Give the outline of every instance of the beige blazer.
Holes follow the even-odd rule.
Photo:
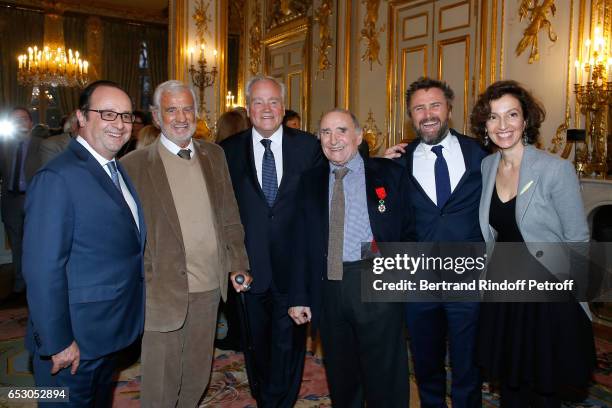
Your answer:
[[[141,200],[148,232],[144,260],[146,291],[146,303],[145,330],[166,332],[179,329],[183,324],[187,313],[188,299],[188,287],[185,251],[178,217],[162,160],[158,152],[158,141],[140,150],[133,151],[121,160],[133,183]],[[204,141],[194,140],[195,154],[198,155],[210,197],[216,232],[216,240],[218,245],[221,268],[217,273],[222,297],[226,298],[229,272],[250,269],[244,245],[244,232],[240,217],[223,150],[217,145]]]

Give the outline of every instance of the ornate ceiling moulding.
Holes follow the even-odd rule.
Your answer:
[[[262,55],[262,32],[261,28],[262,24],[262,20],[261,7],[259,1],[255,1],[252,13],[252,24],[249,30],[250,56],[250,60],[249,69],[252,76],[257,75],[260,71]]]
[[[6,3],[24,7],[62,14],[66,12],[95,16],[107,17],[138,22],[150,23],[168,25],[168,9],[157,11],[149,9],[143,9],[126,6],[121,6],[93,0],[84,1],[76,0],[65,0],[59,1],[49,0],[41,2],[40,0],[2,0]]]
[[[267,10],[266,17],[267,15],[266,29],[269,30],[306,16],[312,5],[312,0],[266,0]]]
[[[329,59],[329,50],[332,46],[332,39],[330,27],[330,18],[332,14],[332,0],[322,0],[321,4],[315,12],[315,20],[319,25],[319,45],[315,47],[318,53],[318,69],[316,73],[317,78],[319,74],[324,78],[325,73],[332,65]]]
[[[380,0],[363,0],[363,2],[366,6],[366,14],[364,18],[364,23],[363,28],[361,31],[361,39],[366,40],[366,49],[361,59],[365,62],[369,62],[370,66],[370,71],[372,71],[373,62],[375,61],[380,65],[382,65],[379,58],[380,48],[380,44],[377,36],[385,30],[384,26],[377,30],[376,26],[378,21],[378,13],[380,2]]]
[[[556,11],[555,0],[544,0],[538,5],[538,0],[522,0],[519,9],[519,15],[520,21],[526,18],[529,20],[529,25],[524,31],[523,36],[516,49],[516,55],[519,56],[529,47],[531,47],[528,63],[532,63],[539,60],[538,37],[541,30],[547,29],[549,38],[551,42],[556,42],[557,36],[554,32],[551,23],[546,16],[550,13],[553,17]]]

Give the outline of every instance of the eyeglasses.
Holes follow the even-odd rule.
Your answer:
[[[132,124],[135,120],[135,115],[132,113],[120,113],[110,110],[105,110],[87,109],[84,111],[92,111],[96,112],[100,114],[102,120],[107,121],[112,121],[116,120],[117,116],[121,116],[122,123],[127,123]]]

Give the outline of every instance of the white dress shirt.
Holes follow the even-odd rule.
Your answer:
[[[277,178],[277,187],[280,186],[283,173],[283,155],[282,148],[283,134],[282,125],[268,138],[271,142],[270,147],[274,156]],[[254,158],[258,181],[261,187],[262,185],[262,166],[265,149],[261,142],[264,138],[253,126],[252,131],[252,137]]]
[[[173,154],[178,155],[178,151],[184,149],[177,145],[169,139],[162,133],[160,135],[160,141],[163,146],[169,151]],[[193,158],[193,155],[195,151],[193,141],[193,139],[190,139],[190,143],[189,144],[185,149],[189,149],[191,151],[190,156],[190,158]]]
[[[429,145],[422,142],[415,149],[413,157],[413,175],[433,203],[437,203],[435,176],[435,163],[437,156],[430,149],[436,145]],[[453,192],[466,170],[465,163],[460,144],[457,138],[449,131],[444,139],[438,144],[443,146],[442,153],[447,163],[451,187],[451,192]]]
[[[120,171],[118,171],[118,176],[122,193],[124,198],[130,209],[138,229],[140,229],[139,221],[138,210],[136,203],[127,186],[124,180]],[[110,161],[114,161],[116,159],[108,160],[102,156],[92,148],[86,140],[79,135],[75,140],[85,147],[100,164],[111,180],[112,182],[112,177],[109,169],[107,165]]]

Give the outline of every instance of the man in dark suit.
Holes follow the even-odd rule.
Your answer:
[[[295,238],[295,265],[292,270],[289,314],[298,325],[312,320],[313,331],[319,328],[325,357],[325,364],[332,402],[334,407],[388,407],[406,408],[409,401],[408,365],[406,343],[404,336],[404,316],[402,303],[363,302],[361,295],[361,273],[371,273],[371,260],[362,260],[362,243],[409,241],[413,230],[413,221],[406,191],[405,169],[386,159],[363,159],[357,150],[362,140],[362,132],[356,117],[347,110],[335,109],[325,114],[321,120],[319,134],[323,151],[330,163],[305,172],[299,190],[298,228]]]
[[[486,153],[476,141],[448,128],[448,121],[451,116],[453,92],[447,84],[441,81],[425,78],[420,78],[409,86],[406,95],[409,116],[418,138],[408,145],[402,144],[389,148],[384,157],[397,159],[409,172],[408,184],[416,222],[416,235],[419,242],[482,241],[478,217],[478,210],[482,183],[481,178],[480,164]],[[433,408],[446,407],[446,382],[445,359],[448,341],[452,374],[451,397],[453,408],[475,408],[481,406],[481,383],[475,360],[475,348],[479,310],[478,303],[468,302],[432,301],[423,303],[413,302],[406,305],[410,344],[422,407]]]
[[[253,124],[253,128],[224,140],[221,144],[225,151],[246,237],[245,242],[253,279],[252,289],[245,294],[254,349],[254,362],[249,369],[253,374],[249,379],[252,389],[254,384],[258,384],[261,391],[257,397],[261,407],[292,407],[296,401],[300,386],[305,354],[305,329],[296,326],[287,314],[288,306],[287,298],[294,245],[294,227],[297,205],[296,197],[299,179],[303,172],[320,164],[323,160],[319,143],[313,136],[301,131],[281,126],[284,113],[285,86],[270,77],[256,76],[248,82],[246,96],[249,118]]]
[[[145,253],[146,301],[146,316],[141,355],[142,371],[141,405],[148,408],[197,407],[209,382],[214,352],[213,342],[216,331],[217,309],[220,298],[226,299],[228,287],[228,276],[232,271],[234,290],[241,291],[249,285],[248,262],[244,244],[244,236],[223,150],[215,144],[192,139],[196,129],[197,108],[195,90],[179,81],[171,80],[159,85],[155,91],[152,112],[162,134],[157,142],[129,154],[121,159],[143,202],[144,214],[149,230]],[[239,271],[247,280],[241,286],[234,281]]]
[[[70,403],[57,406],[110,406],[112,399],[111,384],[117,353],[138,339],[143,330],[144,310],[143,256],[145,240],[145,227],[140,204],[136,191],[123,169],[113,158],[129,137],[133,118],[131,99],[118,85],[109,81],[97,81],[85,88],[80,97],[78,115],[80,126],[79,135],[60,156],[48,163],[33,179],[26,198],[23,262],[30,316],[26,342],[32,354],[36,386],[68,387]]]
[[[23,211],[27,186],[40,166],[39,148],[42,138],[32,136],[31,132],[33,125],[31,114],[26,108],[16,107],[11,111],[10,118],[16,128],[13,136],[3,141],[0,147],[0,177],[2,181],[1,194],[1,215],[11,248],[14,277],[12,298],[24,293],[25,283],[22,274],[21,260],[22,256],[23,222]]]

